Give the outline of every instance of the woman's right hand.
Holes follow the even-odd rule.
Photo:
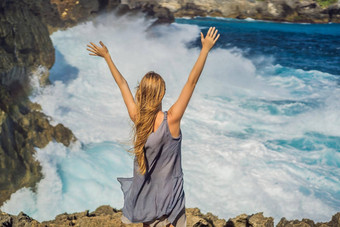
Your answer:
[[[91,42],[89,43],[92,45],[87,45],[89,48],[86,49],[91,52],[93,53],[89,53],[89,55],[98,56],[105,58],[105,57],[109,56],[109,52],[107,48],[103,43],[101,40],[100,42],[99,42],[102,47],[100,47]]]
[[[206,49],[208,52],[212,48],[218,39],[220,35],[219,33],[217,36],[217,28],[215,31],[215,27],[210,27],[205,38],[204,37],[202,31],[201,34],[200,32],[201,36],[202,49]]]

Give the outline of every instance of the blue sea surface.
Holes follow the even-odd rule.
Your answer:
[[[253,59],[260,55],[271,56],[275,59],[273,63],[292,68],[307,70],[317,70],[340,76],[340,24],[334,23],[330,24],[282,23],[266,21],[257,21],[259,20],[250,21],[238,19],[230,19],[207,17],[197,17],[190,19],[176,18],[175,22],[185,24],[194,24],[206,28],[201,30],[205,33],[210,26],[215,26],[221,35],[221,39],[215,45],[227,49],[236,47],[244,50],[244,56]],[[190,45],[196,46],[200,45],[200,40],[198,39]]]

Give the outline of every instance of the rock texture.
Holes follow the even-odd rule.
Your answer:
[[[302,219],[301,221],[297,220],[293,220],[289,221],[285,219],[287,218],[282,218],[278,224],[277,223],[277,227],[331,227],[339,227],[340,225],[340,212],[334,215],[333,216],[331,221],[327,223],[314,223],[314,221],[309,219]]]
[[[34,156],[35,152],[34,147],[44,148],[52,139],[67,146],[76,139],[70,130],[61,124],[56,125],[55,127],[49,124],[49,118],[41,112],[41,108],[39,104],[30,102],[27,97],[20,83],[13,83],[11,87],[0,85],[0,174],[0,191],[1,203],[10,198],[10,195],[20,188],[25,187],[32,187],[34,191],[36,183],[42,178],[41,167],[39,162],[35,160]]]
[[[92,227],[95,226],[107,227],[138,226],[142,227],[142,223],[134,224],[129,224],[127,225],[121,222],[122,211],[114,208],[108,205],[102,205],[92,212],[87,211],[72,213],[73,214],[64,213],[57,215],[54,220],[39,222],[33,219],[21,211],[18,215],[8,214],[0,211],[0,226],[20,226],[43,227],[70,226]],[[202,214],[198,208],[186,208],[187,226],[200,227],[274,227],[273,217],[264,217],[263,213],[259,213],[251,215],[242,214],[234,218],[230,218],[227,222],[225,219],[221,219],[209,212],[206,214]],[[296,220],[294,221],[287,221],[284,217],[276,227],[340,227],[340,213],[335,214],[330,222],[314,224],[312,220],[304,219],[301,221]]]
[[[277,21],[299,22],[320,23],[336,22],[340,24],[340,2],[335,3],[330,6],[325,8],[319,5],[316,0],[232,0],[228,1],[220,0],[207,0],[203,1],[187,0],[158,0],[160,5],[169,9],[176,17],[213,16],[244,19],[250,17],[250,18]],[[137,4],[137,2],[145,2],[142,0],[126,0],[131,4]]]
[[[1,57],[0,62],[0,83],[8,87],[13,81],[18,81],[23,84],[27,84],[28,78],[28,73],[33,66],[43,65],[49,68],[53,65],[55,59],[53,46],[49,37],[49,33],[46,26],[41,21],[40,17],[36,16],[34,12],[29,9],[22,1],[0,1],[0,44],[0,53]]]

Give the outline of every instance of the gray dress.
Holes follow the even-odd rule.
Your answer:
[[[167,111],[165,111],[163,121],[157,130],[150,134],[145,145],[145,149],[147,169],[146,173],[142,176],[138,171],[139,167],[135,156],[134,162],[134,170],[133,177],[126,178],[122,177],[116,178],[120,182],[124,197],[124,205],[122,210],[123,214],[122,220],[127,219],[132,223],[152,223],[164,219],[164,216],[173,226],[185,226],[186,221],[185,210],[185,195],[183,187],[183,173],[181,163],[181,147],[182,135],[181,130],[179,137],[173,138],[170,132],[167,120]]]

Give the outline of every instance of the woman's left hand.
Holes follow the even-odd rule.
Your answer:
[[[100,47],[91,42],[89,43],[92,45],[87,45],[89,48],[86,49],[91,52],[93,53],[89,53],[89,55],[98,56],[105,58],[105,57],[110,55],[109,54],[107,47],[101,42],[103,41],[101,41],[99,42],[102,47]],[[89,49],[90,48],[92,49]]]

